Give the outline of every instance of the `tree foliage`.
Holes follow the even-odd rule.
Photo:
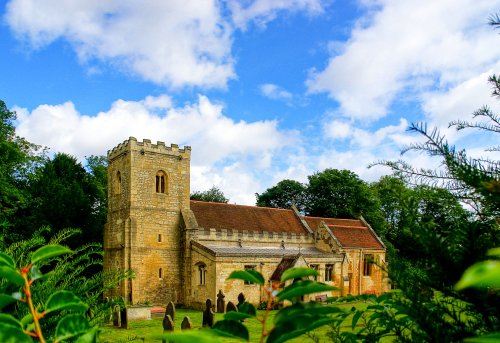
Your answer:
[[[203,201],[208,202],[213,202],[226,203],[230,200],[224,196],[224,194],[218,187],[214,186],[213,187],[206,191],[198,191],[194,192],[190,195],[190,199],[193,200]]]
[[[40,161],[40,156],[41,148],[16,135],[14,123],[16,119],[16,113],[9,110],[4,102],[0,100],[0,227],[5,235],[16,233],[12,228],[18,214],[23,212],[28,207],[29,195],[26,189],[29,175]]]
[[[86,242],[102,242],[102,231],[106,216],[106,180],[104,170],[105,166],[99,158],[94,157],[90,159],[89,169],[92,173],[87,172],[83,166],[72,156],[62,153],[58,153],[51,159],[47,159],[43,165],[38,168],[33,176],[29,186],[29,191],[31,198],[31,211],[27,221],[24,225],[38,225],[49,226],[54,233],[66,228],[72,227],[82,229]],[[74,242],[78,246],[82,242]]]
[[[266,207],[283,208],[288,209],[295,205],[300,212],[304,212],[307,201],[307,187],[298,181],[286,179],[277,183],[276,186],[269,188],[264,192],[260,194],[256,193],[256,206]]]
[[[424,142],[408,146],[403,152],[412,151],[422,152],[441,159],[443,168],[438,171],[415,168],[402,160],[394,162],[382,162],[410,184],[417,185],[408,190],[402,189],[402,200],[397,202],[397,218],[392,229],[395,249],[390,258],[390,277],[402,292],[394,300],[393,306],[402,307],[414,325],[406,333],[406,338],[425,342],[442,341],[453,342],[462,340],[466,337],[500,330],[500,296],[495,292],[478,289],[458,292],[454,286],[465,269],[473,263],[483,259],[487,250],[500,244],[500,232],[497,220],[500,208],[500,165],[498,161],[479,158],[470,158],[465,150],[460,150],[447,142],[446,137],[422,123],[411,125],[409,130],[424,136]],[[476,122],[456,121],[449,125],[459,130],[472,128],[494,135],[500,132],[499,118],[486,106],[473,113]],[[499,97],[500,85],[495,75],[489,79],[493,86],[493,96]],[[470,205],[471,214],[464,209],[463,203]],[[396,192],[386,198],[389,203],[392,196],[398,197]],[[378,185],[378,190],[383,190],[383,185]],[[498,150],[496,146],[489,150]]]

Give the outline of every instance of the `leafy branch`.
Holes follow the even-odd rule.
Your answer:
[[[35,305],[33,299],[33,290],[32,286],[35,281],[43,281],[49,273],[43,274],[38,267],[56,257],[72,253],[71,249],[58,245],[45,245],[34,252],[31,256],[31,261],[26,265],[18,267],[12,257],[6,253],[0,252],[0,277],[16,287],[18,291],[11,294],[0,294],[0,309],[17,302],[26,305],[29,309],[29,314],[20,320],[9,314],[0,313],[0,342],[32,342],[32,338],[36,338],[43,343],[47,342],[42,330],[41,320],[46,318],[49,314],[62,311],[63,315],[58,322],[53,339],[54,343],[78,337],[78,342],[90,342],[95,340],[97,329],[92,327],[83,314],[89,307],[73,293],[65,290],[60,290],[52,293],[46,301],[42,309]]]

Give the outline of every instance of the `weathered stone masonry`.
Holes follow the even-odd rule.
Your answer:
[[[304,217],[295,209],[275,209],[227,204],[190,201],[190,147],[180,148],[176,145],[166,146],[162,141],[155,144],[146,139],[141,142],[132,137],[108,152],[109,207],[104,239],[105,269],[134,270],[136,277],[132,280],[124,282],[109,296],[121,296],[130,304],[145,302],[164,305],[170,301],[204,309],[206,298],[214,300],[220,289],[226,296],[226,301],[236,302],[237,295],[243,291],[247,300],[256,303],[264,300],[265,294],[262,287],[235,280],[226,280],[231,271],[252,268],[261,272],[270,286],[286,259],[296,266],[303,265],[315,268],[320,272],[319,281],[337,286],[340,290],[326,295],[357,294],[368,292],[381,293],[387,289],[387,278],[381,267],[385,262],[385,246],[363,219],[341,219]]]

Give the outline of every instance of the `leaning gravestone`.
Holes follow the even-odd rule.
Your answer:
[[[185,316],[181,324],[181,330],[188,330],[192,328],[192,324],[190,318],[187,316]]]
[[[214,322],[214,313],[212,309],[212,301],[211,299],[207,299],[206,302],[206,308],[203,313],[203,317],[202,326],[205,327],[212,327]]]
[[[235,311],[238,312],[238,308],[236,306],[233,302],[229,301],[227,304],[226,311],[227,312]]]
[[[162,323],[163,325],[163,333],[166,333],[174,331],[174,323],[171,316],[169,314],[165,314],[165,316]],[[166,340],[164,339],[163,338],[162,343],[166,343]]]
[[[169,302],[167,305],[165,312],[165,317],[167,314],[171,316],[172,321],[175,321],[175,312],[176,312],[174,303],[173,302]]]
[[[222,290],[219,290],[219,292],[217,295],[217,312],[220,313],[224,313],[225,307],[225,302],[224,300],[225,296],[222,292]]]

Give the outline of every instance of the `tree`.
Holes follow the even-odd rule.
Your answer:
[[[30,193],[32,197],[31,206],[31,217],[26,225],[37,227],[44,225],[51,227],[55,233],[65,228],[81,228],[85,238],[85,242],[102,242],[102,236],[105,212],[104,194],[103,185],[102,167],[99,163],[99,159],[90,158],[89,168],[96,174],[89,174],[81,164],[73,157],[63,153],[58,153],[50,160],[46,160],[45,164],[37,170],[30,184]],[[75,240],[74,244],[82,244]]]
[[[197,191],[191,194],[190,197],[191,200],[195,200],[209,202],[213,202],[226,203],[230,200],[229,199],[225,197],[223,192],[218,188],[215,186],[211,186],[213,187],[206,191]]]
[[[306,186],[297,181],[286,179],[279,182],[275,186],[268,188],[265,192],[260,194],[256,193],[257,202],[256,203],[257,206],[266,207],[283,208],[288,209],[295,205],[300,212],[305,211],[306,201]]]
[[[14,236],[17,232],[11,228],[15,227],[19,217],[24,216],[24,211],[28,209],[28,204],[29,196],[26,189],[29,175],[41,160],[39,153],[41,148],[16,135],[14,123],[16,119],[16,113],[9,110],[4,102],[0,100],[0,228],[2,231],[2,240],[9,236]]]
[[[391,255],[389,275],[402,291],[396,304],[412,319],[411,339],[421,341],[461,341],[466,337],[486,332],[498,331],[500,327],[500,297],[497,292],[485,290],[471,290],[458,292],[454,287],[462,272],[473,263],[483,259],[487,250],[500,244],[500,232],[497,220],[500,213],[500,162],[486,159],[468,157],[466,151],[449,144],[444,136],[436,129],[430,129],[424,124],[412,124],[409,130],[424,136],[424,143],[410,145],[402,152],[417,151],[441,158],[444,169],[438,171],[415,168],[402,160],[381,163],[390,167],[399,175],[403,176],[408,183],[418,185],[413,192],[416,219],[410,222],[408,233],[411,240],[411,248]],[[459,130],[473,128],[491,134],[500,133],[500,118],[486,106],[473,113],[476,122],[456,121],[449,124]],[[489,80],[493,87],[493,96],[500,98],[500,82],[494,74]],[[460,204],[467,203],[474,212],[468,214]],[[490,149],[499,151],[499,146]]]

